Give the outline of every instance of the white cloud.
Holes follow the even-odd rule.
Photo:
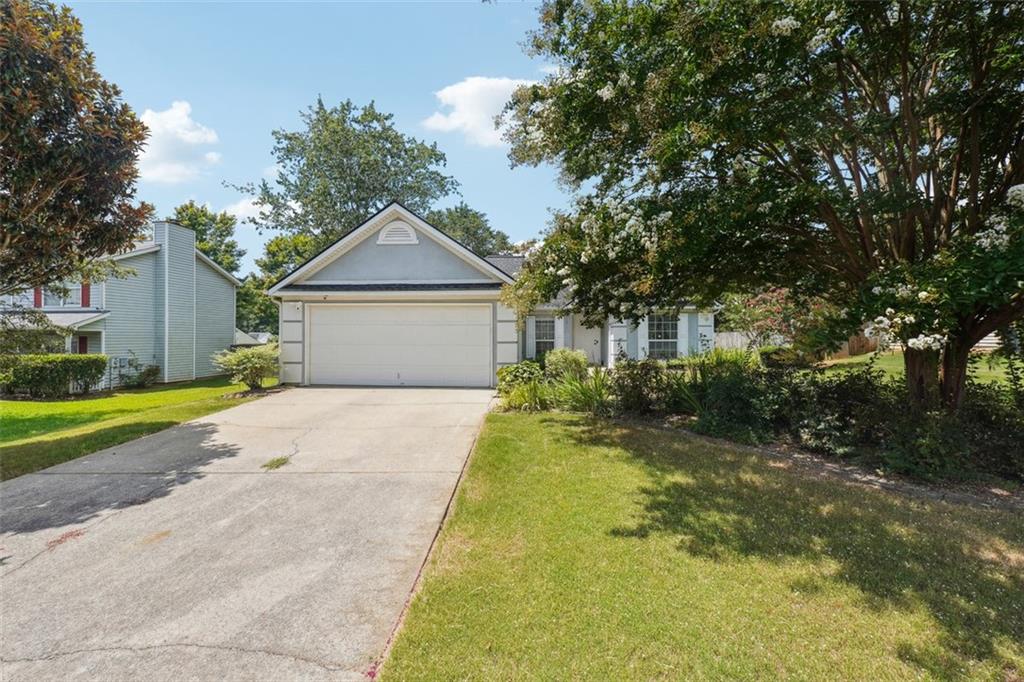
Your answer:
[[[240,222],[246,219],[259,216],[260,208],[256,204],[252,197],[245,197],[226,206],[223,210],[235,216]]]
[[[461,131],[470,143],[486,147],[502,145],[501,131],[495,128],[495,117],[499,114],[512,93],[517,87],[535,82],[530,80],[501,77],[496,78],[473,76],[439,90],[435,94],[442,107],[451,109],[446,113],[436,112],[422,122],[425,127],[432,130],[446,132]]]
[[[140,157],[140,176],[142,180],[159,183],[176,184],[196,179],[206,167],[217,164],[221,159],[220,153],[203,148],[219,142],[216,131],[201,124],[191,118],[191,105],[186,101],[174,101],[168,109],[161,111],[145,110],[140,119],[148,126],[150,133],[145,150]]]

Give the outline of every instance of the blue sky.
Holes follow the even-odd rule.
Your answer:
[[[246,197],[221,185],[258,180],[272,169],[271,129],[297,129],[300,111],[321,95],[328,105],[348,98],[359,104],[375,101],[379,109],[394,114],[397,127],[405,133],[437,143],[448,157],[447,171],[461,183],[461,198],[490,217],[492,224],[518,240],[536,236],[545,228],[550,208],[566,207],[569,199],[552,168],[509,168],[506,150],[488,124],[515,81],[541,79],[546,64],[526,56],[521,46],[536,23],[537,4],[471,2],[308,3],[70,2],[83,24],[86,40],[104,77],[120,86],[126,100],[152,128],[151,145],[142,159],[139,197],[154,204],[162,218],[188,198],[244,216],[253,209]],[[243,225],[236,236],[247,251],[242,273],[248,272],[267,237]]]

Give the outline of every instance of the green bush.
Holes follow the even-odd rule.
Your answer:
[[[546,353],[544,357],[544,372],[546,377],[551,380],[556,381],[571,377],[578,379],[583,379],[587,376],[589,363],[585,352],[569,348],[557,348]]]
[[[595,368],[593,372],[581,378],[577,376],[567,376],[556,388],[560,405],[569,411],[588,412],[597,416],[610,414],[613,403],[612,386],[609,372],[600,368]]]
[[[133,373],[122,377],[121,381],[121,385],[128,388],[143,388],[151,386],[155,383],[160,376],[161,370],[160,366],[151,364],[144,366]]]
[[[793,347],[775,346],[764,346],[759,348],[757,352],[761,363],[765,366],[771,368],[805,368],[810,367],[814,359],[811,355]]]
[[[212,356],[212,360],[217,367],[230,374],[232,381],[243,383],[251,390],[262,390],[263,380],[276,375],[278,368],[278,349],[277,344],[266,344],[266,345],[246,347],[223,351]]]
[[[10,362],[4,364],[9,368],[4,386],[5,390],[11,392],[26,392],[33,398],[52,398],[68,395],[73,384],[84,392],[88,392],[93,384],[97,383],[103,376],[106,370],[108,360],[106,355],[96,354],[33,354],[8,357]]]
[[[552,408],[555,404],[553,387],[542,379],[534,379],[529,381],[515,385],[503,396],[503,406],[507,409],[526,411],[542,411]]]
[[[545,377],[541,366],[537,362],[526,360],[516,364],[504,366],[497,370],[497,388],[499,395],[505,396],[518,386],[537,380],[541,380]]]
[[[629,413],[644,413],[653,411],[660,402],[665,370],[662,363],[654,359],[634,360],[622,358],[617,361],[611,372],[611,383],[620,410]]]

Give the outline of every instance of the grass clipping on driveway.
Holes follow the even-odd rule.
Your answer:
[[[1024,521],[1019,513],[988,511],[909,499],[786,470],[786,464],[659,429],[624,427],[568,415],[491,414],[487,419],[451,517],[383,672],[386,679],[602,679],[761,678],[846,679],[956,677],[1016,680],[1024,674]]]

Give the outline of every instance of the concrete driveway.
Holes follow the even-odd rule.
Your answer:
[[[0,485],[0,677],[4,680],[83,679],[227,679],[272,680],[366,679],[389,640],[435,535],[492,396],[489,390],[307,388],[293,389]],[[290,463],[274,472],[260,466],[278,456],[291,456]]]

